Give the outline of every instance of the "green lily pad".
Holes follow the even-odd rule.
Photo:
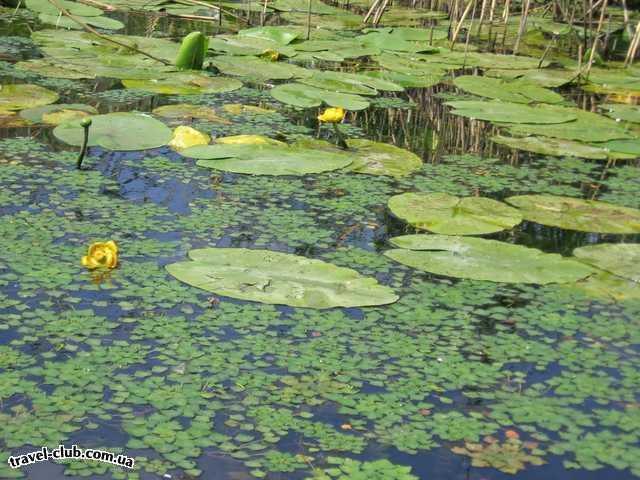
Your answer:
[[[491,138],[493,142],[516,149],[547,155],[559,156],[562,157],[567,156],[591,159],[606,159],[609,155],[606,149],[568,140],[540,137],[512,137],[496,136]]]
[[[460,278],[509,283],[526,283],[541,284],[574,282],[593,273],[593,269],[586,264],[554,254],[548,254],[532,248],[497,241],[478,238],[440,235],[423,235],[394,236],[389,242],[400,248],[386,251],[384,255],[407,266],[436,274]]]
[[[187,120],[200,119],[205,120],[208,122],[224,124],[232,124],[232,122],[222,117],[218,116],[213,108],[209,106],[188,104],[171,104],[155,108],[152,112],[155,115],[164,118],[176,120]]]
[[[544,87],[551,88],[557,88],[572,82],[577,76],[577,72],[572,70],[545,68],[540,69],[535,68],[533,69],[510,69],[506,70],[502,69],[493,69],[484,71],[484,75],[493,77],[513,79],[518,79]]]
[[[161,122],[145,114],[121,112],[107,114],[90,117],[92,121],[89,131],[89,146],[100,146],[106,149],[118,151],[128,151],[150,149],[166,145],[172,139],[172,130]],[[78,121],[72,121],[57,126],[53,133],[58,139],[68,144],[78,146],[82,145],[84,132]]]
[[[167,271],[179,280],[188,284],[217,294],[239,299],[271,304],[276,304],[319,309],[338,307],[354,307],[389,304],[398,300],[398,296],[389,288],[378,284],[375,279],[362,276],[354,270],[333,265],[322,261],[289,254],[265,250],[254,250],[239,248],[208,248],[188,251],[191,261],[179,262],[167,266]]]
[[[25,84],[0,85],[0,111],[5,111],[20,110],[50,104],[56,102],[59,97],[57,93],[48,89],[35,85]]]
[[[582,261],[586,263],[621,277],[629,279],[635,282],[640,282],[640,244],[617,243],[619,244],[605,244],[593,245],[577,248],[573,251],[573,255]]]
[[[559,115],[574,116],[573,121],[566,122],[561,125],[530,125],[530,123],[544,123],[542,122],[527,122],[510,119],[502,122],[513,123],[508,129],[516,136],[529,135],[548,137],[585,142],[605,142],[611,140],[634,138],[632,134],[621,124],[611,119],[601,115],[576,108],[558,107],[547,107]]]
[[[362,139],[353,139],[347,141],[347,145],[354,150],[347,152],[353,156],[353,163],[349,168],[352,172],[376,175],[388,175],[396,177],[400,177],[408,175],[418,170],[422,167],[422,160],[416,155],[408,150],[402,149],[393,145]]]
[[[56,3],[70,13],[76,16],[89,17],[102,15],[103,11],[97,8],[78,2],[66,0],[56,0]],[[52,3],[47,0],[25,0],[26,7],[35,12],[58,16],[60,14],[60,10]]]
[[[514,227],[522,221],[522,216],[518,210],[498,201],[492,199],[479,197],[468,197],[462,198],[444,193],[404,193],[390,198],[388,204],[391,211],[394,215],[406,221],[414,227],[445,235],[466,235],[485,234],[497,232]]]
[[[549,195],[523,195],[521,196],[513,196],[506,199],[508,203],[515,206],[521,210],[524,218],[529,221],[570,230],[589,232],[618,234],[631,233],[640,233],[640,210],[614,205],[600,201],[586,200],[568,197]]]
[[[311,86],[298,83],[288,83],[290,84],[279,85],[273,88],[270,92],[272,97],[279,101],[289,105],[306,108],[317,107],[324,103],[333,107],[341,107],[350,110],[362,110],[369,107],[369,102],[364,98],[358,95],[328,91]]]
[[[250,56],[239,58],[238,56],[224,55],[215,57],[211,60],[211,64],[220,70],[224,74],[257,79],[262,81],[274,79],[279,80],[285,80],[293,78],[304,78],[312,75],[311,71],[305,68],[290,63],[270,61],[255,57]]]
[[[577,115],[570,110],[565,112],[556,110],[555,107],[547,105],[530,106],[517,103],[494,101],[486,101],[465,100],[447,102],[446,104],[454,109],[450,112],[456,115],[468,117],[473,119],[504,123],[525,124],[554,124],[553,128],[558,128],[554,125],[568,122],[576,119]]]
[[[606,142],[594,143],[593,146],[598,148],[602,148],[609,152],[609,155],[614,158],[632,159],[640,157],[640,138],[633,138],[635,139],[615,140],[611,140]]]
[[[226,77],[213,77],[198,73],[178,72],[163,77],[159,79],[152,79],[140,80],[128,79],[122,80],[123,85],[127,88],[139,89],[159,94],[169,94],[184,95],[229,92],[241,88],[242,84],[239,80]]]
[[[41,22],[50,25],[54,25],[58,28],[64,28],[78,30],[83,30],[83,26],[68,17],[57,14],[49,14],[41,13],[38,18]],[[90,16],[86,17],[80,16],[75,17],[89,25],[98,28],[109,30],[119,30],[124,28],[124,24],[118,20],[103,16]]]
[[[310,77],[300,80],[300,83],[328,91],[360,95],[377,95],[377,90],[368,86],[357,80],[353,80],[339,72],[324,71],[319,71],[313,73]]]
[[[640,300],[640,285],[632,280],[605,272],[599,272],[589,277],[574,284],[564,284],[563,287],[580,291],[591,297],[600,298],[611,301],[622,302],[632,300]]]
[[[280,43],[274,40],[267,38],[252,36],[230,35],[218,35],[211,38],[209,42],[209,49],[235,56],[254,56],[261,55],[267,52],[272,51],[288,57],[295,56],[296,52],[292,47]],[[238,61],[243,60],[238,57]]]
[[[617,104],[604,104],[599,107],[604,111],[604,114],[616,120],[620,120],[635,123],[640,123],[640,106],[635,105]]]
[[[56,125],[71,120],[82,118],[89,115],[94,115],[99,112],[92,106],[83,104],[54,104],[27,109],[20,111],[20,116],[29,121],[35,123],[46,123]]]
[[[438,83],[442,80],[444,73],[438,75],[420,74],[412,74],[382,70],[376,71],[367,71],[362,73],[364,75],[392,82],[405,88],[428,88]]]
[[[519,80],[507,81],[490,77],[467,75],[458,77],[454,81],[454,85],[466,92],[476,95],[490,98],[507,102],[522,103],[532,103],[534,102],[554,104],[563,102],[564,98],[559,94],[553,91],[525,81]]]
[[[192,147],[180,153],[185,156],[199,159],[198,166],[237,173],[257,175],[303,175],[334,170],[346,167],[351,164],[353,160],[350,154],[336,148],[327,142],[321,141],[310,142],[302,140],[289,145],[278,142],[243,144],[234,144],[220,143],[211,145]]]
[[[301,32],[297,30],[283,26],[263,26],[261,27],[257,27],[245,29],[238,32],[239,36],[268,39],[276,42],[282,45],[287,45],[301,36]]]

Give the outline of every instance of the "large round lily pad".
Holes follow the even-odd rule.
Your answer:
[[[265,250],[254,250],[238,248],[208,248],[189,251],[190,261],[179,262],[167,266],[167,271],[179,280],[188,284],[216,294],[249,301],[321,309],[337,307],[353,307],[388,304],[397,301],[398,297],[390,288],[381,285],[373,278],[362,276],[354,270],[333,265],[322,261],[289,254]]]
[[[100,146],[107,149],[118,151],[128,151],[149,149],[166,145],[172,139],[172,130],[161,122],[145,114],[121,112],[92,116],[92,124],[89,131],[89,146]],[[78,146],[82,145],[84,134],[83,129],[77,120],[58,125],[53,132],[56,137],[67,144]]]
[[[610,204],[605,202],[579,199],[569,197],[549,195],[523,195],[510,197],[505,200],[520,209],[524,219],[545,225],[559,227],[564,229],[588,232],[620,234],[629,233],[640,233],[640,210]]]
[[[616,120],[620,120],[635,123],[640,123],[640,106],[636,105],[616,104],[604,104],[599,107],[605,110],[604,111],[605,115]]]
[[[170,94],[183,95],[213,93],[222,93],[236,90],[242,87],[242,83],[238,80],[233,78],[208,76],[200,73],[180,72],[168,74],[159,79],[143,79],[139,80],[133,79],[129,79],[121,80],[125,87],[139,89],[159,94]]]
[[[251,56],[240,57],[231,55],[215,56],[210,62],[224,74],[256,79],[263,81],[272,79],[279,80],[287,80],[295,77],[302,78],[312,75],[312,71],[292,63],[271,61]]]
[[[388,175],[398,177],[406,176],[418,170],[422,167],[422,160],[418,156],[411,152],[393,145],[373,141],[364,139],[353,139],[346,142],[350,149],[350,152],[353,156],[353,162],[349,169],[355,172],[374,175]]]
[[[518,210],[503,203],[489,198],[475,197],[460,198],[446,193],[404,193],[390,198],[388,205],[392,213],[417,228],[445,235],[466,235],[485,234],[497,232],[514,227],[522,221],[522,216]]]
[[[522,150],[545,155],[562,156],[567,156],[591,159],[605,159],[610,155],[606,149],[569,140],[558,139],[546,137],[524,137],[520,138],[516,137],[495,136],[490,139],[496,143],[504,145],[515,149]]]
[[[504,123],[525,124],[559,124],[572,121],[576,119],[577,115],[569,109],[562,111],[548,105],[529,106],[517,103],[494,101],[463,100],[447,102],[448,106],[453,107],[452,113],[456,115],[465,116],[473,119]]]
[[[564,98],[559,94],[553,91],[525,81],[519,80],[506,81],[497,78],[467,75],[458,77],[454,80],[455,86],[465,91],[475,95],[491,98],[508,102],[521,103],[527,104],[534,102],[547,103],[554,104],[563,102]]]
[[[59,97],[57,93],[40,86],[28,84],[9,84],[7,85],[0,85],[0,111],[7,111],[18,110],[51,104],[58,100]]]
[[[584,262],[602,269],[621,277],[627,278],[636,282],[640,282],[640,244],[619,243],[617,244],[606,244],[592,245],[578,248],[573,251],[573,255]]]
[[[366,109],[369,105],[369,101],[358,95],[351,94],[320,89],[312,86],[299,83],[290,83],[274,87],[270,92],[275,99],[286,104],[305,108],[318,107],[324,103],[332,107],[341,107],[350,110],[359,110]]]
[[[393,238],[389,242],[400,248],[387,251],[385,255],[405,265],[428,272],[452,277],[510,283],[525,283],[540,284],[573,282],[586,277],[593,273],[593,269],[584,263],[566,258],[556,254],[548,254],[532,248],[497,241],[478,238],[440,235],[407,235]]]
[[[618,139],[627,139],[635,137],[624,126],[614,120],[601,115],[576,108],[549,106],[549,110],[560,115],[574,116],[574,120],[560,125],[545,125],[540,122],[526,122],[510,119],[502,122],[514,123],[508,127],[514,136],[533,135],[585,142],[603,142]]]
[[[323,141],[299,141],[290,145],[275,141],[265,142],[252,139],[251,143],[242,142],[227,143],[224,138],[219,140],[219,144],[193,147],[181,152],[185,156],[199,159],[197,165],[209,168],[237,173],[259,175],[303,175],[334,170],[346,167],[352,163],[352,159],[348,152],[344,152]]]

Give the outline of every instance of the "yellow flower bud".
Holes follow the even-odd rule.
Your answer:
[[[118,263],[118,247],[114,241],[110,241],[106,242],[97,242],[90,245],[87,255],[82,257],[81,264],[91,270],[99,268],[107,268],[112,269],[116,267]]]
[[[332,123],[338,123],[342,121],[345,114],[345,110],[340,107],[335,108],[327,108],[322,114],[317,117],[319,121],[323,122]]]

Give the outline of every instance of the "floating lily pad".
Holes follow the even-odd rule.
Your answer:
[[[341,107],[350,110],[360,110],[368,108],[369,102],[364,98],[358,95],[328,91],[311,86],[298,83],[288,83],[290,84],[279,85],[270,90],[270,94],[277,100],[290,105],[306,108],[317,107],[324,103],[333,107]]]
[[[402,149],[393,145],[362,139],[353,139],[347,141],[348,146],[353,149],[349,153],[354,156],[353,164],[350,166],[350,170],[359,173],[378,175],[388,175],[398,177],[406,176],[418,170],[422,167],[422,160],[416,155],[408,150]]]
[[[318,141],[315,149],[310,147],[309,142],[302,141],[289,145],[280,142],[256,143],[254,139],[250,139],[252,143],[240,142],[227,143],[223,139],[220,143],[212,145],[193,147],[182,152],[183,156],[197,158],[199,166],[237,173],[260,175],[303,175],[334,170],[346,167],[352,163],[352,157],[346,152],[340,151],[327,142]]]
[[[92,122],[89,132],[89,146],[100,146],[107,149],[118,151],[128,151],[149,149],[166,145],[172,139],[172,131],[161,122],[145,114],[121,112],[107,114],[90,117]],[[78,146],[82,145],[84,132],[78,121],[72,121],[57,126],[53,132],[58,139],[68,144]]]
[[[378,79],[364,75],[328,71],[315,72],[307,78],[301,79],[300,83],[329,91],[361,95],[377,95],[377,89],[388,91],[404,91],[403,87],[386,80]]]
[[[561,111],[552,106],[546,105],[531,106],[515,103],[495,101],[485,101],[466,100],[447,102],[447,105],[453,108],[452,114],[468,117],[473,119],[504,123],[525,124],[559,124],[569,122],[576,119],[577,115],[572,110]],[[554,125],[554,128],[559,128]]]
[[[55,104],[32,108],[20,111],[20,116],[29,121],[35,123],[46,123],[56,125],[71,120],[82,118],[86,116],[97,114],[98,112],[95,108],[89,105],[81,104]]]
[[[217,115],[212,107],[208,106],[188,104],[172,104],[155,108],[152,113],[157,116],[170,119],[183,120],[189,120],[198,119],[207,120],[208,122],[224,124],[232,124],[232,122],[224,118]]]
[[[635,123],[640,123],[640,106],[635,105],[615,104],[604,104],[599,107],[604,110],[604,114],[614,119],[619,120]]]
[[[389,288],[381,285],[373,278],[362,276],[354,270],[333,265],[322,261],[289,254],[265,250],[254,250],[238,248],[208,248],[189,251],[190,261],[174,263],[166,267],[168,272],[179,280],[188,284],[216,294],[244,300],[301,307],[321,309],[337,307],[354,307],[389,304],[398,300],[398,296]]]
[[[573,121],[562,123],[562,125],[530,125],[543,122],[527,122],[510,119],[501,121],[514,124],[508,127],[515,136],[530,135],[556,138],[586,142],[604,142],[609,140],[634,138],[632,134],[621,124],[607,117],[576,108],[549,106],[549,110],[559,115],[574,116]]]
[[[223,55],[212,58],[211,63],[223,73],[225,74],[261,80],[285,80],[293,78],[302,78],[311,76],[312,72],[300,66],[284,62],[270,61],[255,57],[246,57],[240,58],[237,56]]]
[[[547,155],[560,156],[562,157],[567,156],[591,159],[605,159],[609,156],[607,150],[590,145],[569,140],[540,137],[514,137],[494,136],[491,140],[496,143],[507,146],[511,148]]]
[[[103,11],[97,8],[78,2],[66,0],[56,0],[57,5],[63,8],[73,15],[85,17],[95,16],[99,16],[103,14]],[[60,11],[58,7],[48,0],[25,0],[26,7],[36,12],[52,15],[59,15]]]
[[[508,197],[506,201],[520,209],[524,218],[529,221],[570,230],[590,232],[620,234],[629,233],[640,233],[640,210],[614,205],[600,201],[585,200],[568,197],[549,195],[524,195]]]
[[[47,89],[36,85],[24,84],[11,84],[7,85],[0,85],[0,111],[7,111],[18,110],[51,104],[58,100],[59,96],[56,92]]]
[[[57,14],[42,14],[38,15],[39,20],[43,23],[56,26],[58,28],[64,28],[78,30],[83,30],[83,26],[68,17]],[[124,28],[124,24],[118,20],[103,16],[92,16],[88,17],[76,16],[78,19],[91,26],[107,30],[119,30]]]
[[[469,237],[422,234],[394,237],[390,241],[393,245],[402,248],[386,251],[385,255],[407,266],[436,274],[460,278],[510,283],[527,283],[540,284],[574,282],[593,273],[593,269],[585,264],[556,254],[548,254],[532,248],[491,240]]]
[[[598,148],[602,148],[609,152],[609,155],[613,158],[631,159],[640,157],[640,138],[633,138],[635,139],[615,140],[611,140],[606,142],[596,143],[592,145]]]
[[[197,73],[182,72],[178,72],[163,77],[159,79],[139,80],[129,79],[121,80],[125,87],[143,90],[159,94],[170,94],[183,95],[213,93],[222,93],[236,90],[242,87],[242,83],[236,79],[225,77],[215,77]]]
[[[631,300],[640,300],[640,286],[637,282],[615,275],[605,272],[599,272],[589,277],[574,284],[564,284],[563,287],[569,288],[581,291],[591,297],[620,302]]]
[[[428,88],[438,83],[442,80],[444,73],[436,75],[422,74],[413,74],[397,72],[394,72],[383,70],[371,71],[363,72],[363,75],[390,81],[405,88]]]
[[[404,193],[390,198],[388,204],[392,213],[417,228],[445,235],[466,235],[485,234],[497,232],[514,227],[522,221],[522,216],[518,210],[498,201],[489,198],[475,197],[460,198],[446,193]]]
[[[488,76],[513,79],[517,78],[543,87],[552,88],[560,87],[569,83],[576,79],[578,75],[576,71],[561,69],[542,68],[544,69],[534,68],[532,69],[519,70],[510,69],[506,70],[502,69],[495,69],[487,70],[483,73]]]
[[[621,277],[629,279],[635,282],[640,282],[640,244],[617,243],[619,244],[606,244],[592,245],[578,248],[573,251],[573,255],[586,263],[607,271]]]
[[[455,86],[469,93],[476,95],[514,103],[531,103],[536,102],[554,104],[563,102],[564,98],[559,94],[553,91],[525,81],[519,80],[506,81],[499,79],[488,77],[467,75],[458,77],[454,80]]]

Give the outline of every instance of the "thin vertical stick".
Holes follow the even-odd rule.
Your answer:
[[[595,56],[596,52],[598,46],[599,36],[601,32],[605,14],[608,3],[608,0],[604,0],[599,21],[598,26],[591,49],[589,61],[585,77],[588,81],[589,76]]]
[[[306,40],[310,40],[311,20],[312,4],[312,0],[308,0],[307,22],[306,29]]]
[[[514,55],[517,55],[522,35],[525,33],[526,29],[527,20],[530,6],[530,0],[525,0],[524,8],[521,19],[518,33],[514,47],[513,52]]]
[[[469,0],[469,2],[466,7],[459,21],[453,34],[453,36],[451,42],[451,47],[452,49],[454,45],[457,37],[462,26],[473,5],[475,4],[475,0]]]
[[[627,67],[632,64],[634,59],[637,52],[638,47],[640,44],[640,22],[638,22],[636,29],[628,50],[625,60],[624,66]]]

